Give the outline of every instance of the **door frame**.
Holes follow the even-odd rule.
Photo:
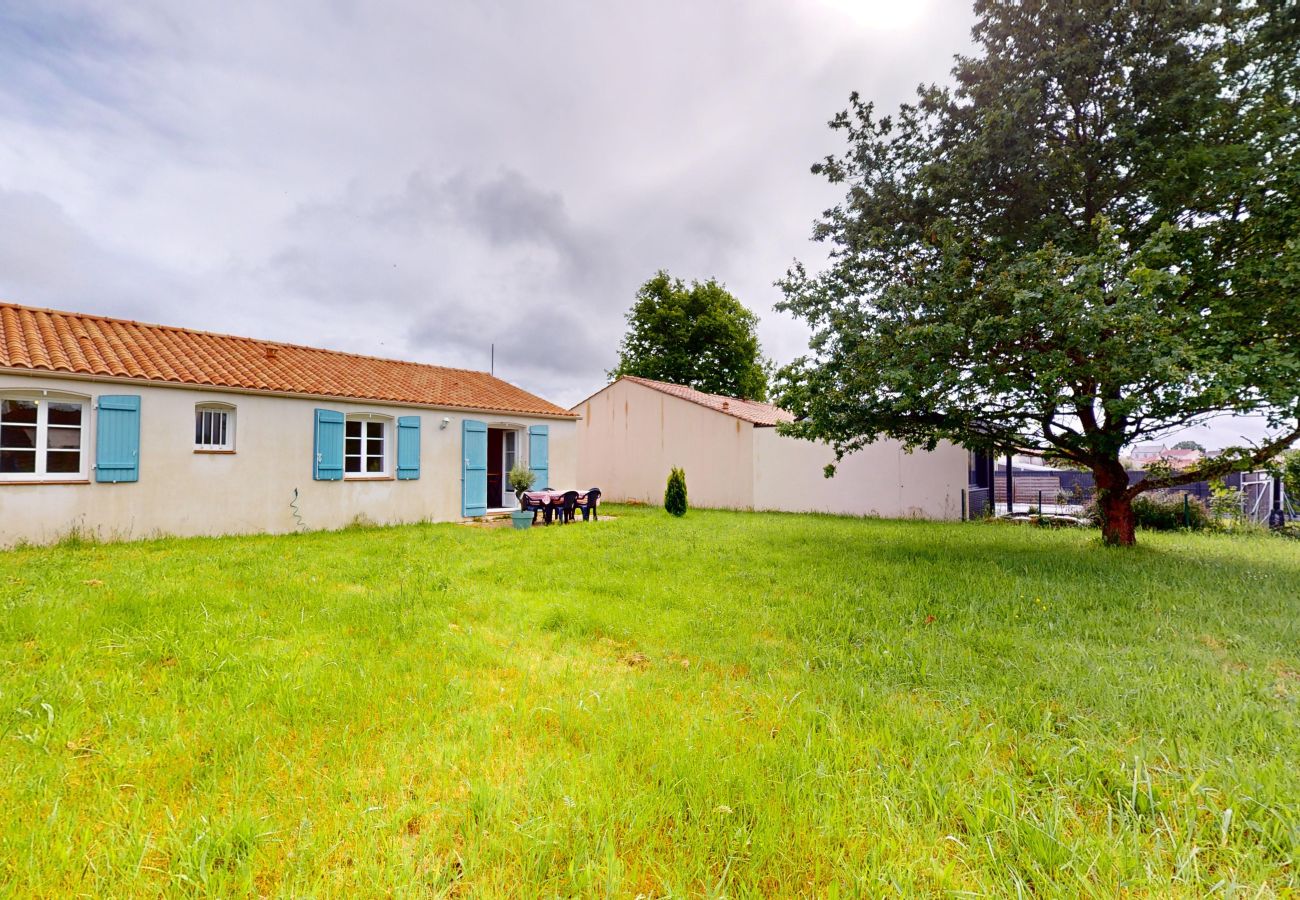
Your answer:
[[[495,430],[515,434],[515,465],[527,464],[526,444],[527,426],[510,422],[488,422],[488,431]],[[501,495],[498,499],[505,502],[505,505],[494,505],[489,502],[488,507],[489,511],[513,510],[518,508],[518,503],[508,485],[508,477],[509,469],[506,464],[507,449],[505,435],[503,433],[500,463],[502,467],[502,488]]]

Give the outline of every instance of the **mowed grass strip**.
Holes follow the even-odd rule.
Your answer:
[[[1136,551],[1105,550],[1091,532],[699,511],[675,521],[658,510],[610,508],[617,520],[527,532],[443,525],[296,535],[24,549],[0,554],[0,893],[39,895],[539,895],[682,896],[943,894],[1284,894],[1300,887],[1300,546],[1277,539],[1146,535]]]

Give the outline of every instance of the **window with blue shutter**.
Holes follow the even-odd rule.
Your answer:
[[[406,416],[397,418],[397,479],[402,480],[411,480],[418,479],[420,475],[420,438],[421,418],[417,416]]]
[[[547,425],[534,425],[529,427],[529,466],[535,477],[534,488],[540,490],[550,487],[549,478],[549,430]]]
[[[343,480],[344,434],[344,414],[333,410],[316,408],[315,413],[315,422],[313,456],[313,479],[318,480]]]
[[[139,477],[140,421],[141,399],[139,395],[101,395],[97,403],[96,451],[96,481],[103,483],[122,483],[137,482]]]
[[[467,517],[484,516],[487,510],[487,425],[483,421],[463,420],[462,427],[463,459],[462,485],[463,493],[463,515]]]

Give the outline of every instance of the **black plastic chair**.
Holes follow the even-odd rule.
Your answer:
[[[600,488],[590,488],[586,493],[586,497],[578,504],[582,510],[583,520],[588,521],[589,514],[592,520],[598,520],[598,504],[601,493]]]
[[[575,489],[563,493],[559,501],[554,505],[555,509],[555,513],[559,516],[559,523],[564,524],[575,521],[575,510],[578,500],[578,493]]]

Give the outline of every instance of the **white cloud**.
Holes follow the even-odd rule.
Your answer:
[[[604,382],[636,287],[661,266],[684,278],[719,277],[761,316],[760,334],[770,355],[785,362],[806,347],[805,327],[771,308],[780,296],[773,283],[796,256],[816,264],[822,250],[808,241],[812,221],[836,196],[808,167],[839,144],[825,124],[855,88],[887,108],[908,97],[916,83],[946,79],[953,54],[969,47],[968,0],[826,0],[798,4],[769,0],[638,4],[430,3],[423,0],[192,4],[66,2],[0,8],[0,298],[456,365],[487,366],[489,344],[497,343],[498,373],[560,403],[576,401]]]

